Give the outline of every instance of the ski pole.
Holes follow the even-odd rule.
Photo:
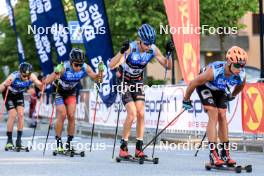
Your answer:
[[[0,119],[1,119],[4,112],[4,109],[7,98],[9,90],[9,85],[6,90],[5,97],[3,97],[4,99],[3,105],[2,106]]]
[[[156,136],[158,132],[158,130],[160,119],[161,112],[163,108],[163,101],[164,93],[164,89],[163,89],[161,97],[160,109],[159,110],[157,124],[156,128],[155,135]],[[155,138],[153,142],[152,159],[154,156],[156,141],[157,138]],[[164,80],[168,79],[167,78],[168,64],[168,61],[165,68],[165,73]],[[167,60],[168,58],[170,54],[167,54]]]
[[[31,146],[30,149],[32,149],[32,147],[34,140],[36,130],[38,122],[40,108],[43,101],[43,99],[44,91],[46,87],[46,83],[45,83],[42,90],[41,89],[41,94],[40,101],[37,112],[36,120],[36,124],[35,124],[32,138],[31,142]]]
[[[48,130],[45,143],[43,153],[43,158],[45,156],[46,146],[50,131],[52,124],[53,115],[55,110],[55,102],[56,94],[58,90],[58,85],[57,85],[55,93],[55,95],[52,106],[52,112],[50,118]]]
[[[185,109],[183,110],[172,120],[159,132],[156,136],[155,135],[151,141],[150,141],[143,147],[142,152],[157,138],[159,136],[173,123],[177,120],[180,115],[185,111]]]
[[[205,134],[204,134],[202,139],[199,145],[197,150],[196,151],[195,155],[193,156],[197,157],[199,151],[202,146],[202,144],[206,136],[206,131]]]
[[[97,109],[98,101],[98,97],[99,91],[97,88],[96,93],[96,101],[94,113],[93,120],[92,130],[91,134],[90,149],[90,153],[92,149],[93,138],[94,134],[95,121]],[[99,74],[102,78],[104,70],[104,65],[102,61],[101,61],[98,66],[99,72]],[[99,84],[103,82],[102,81],[100,78],[98,81]]]
[[[113,148],[112,153],[112,160],[114,157],[115,149],[117,137],[118,128],[119,124],[120,113],[121,109],[122,97],[123,95],[121,91],[120,95],[120,99],[118,109],[118,113],[116,125],[114,140]],[[122,78],[121,84],[122,86],[124,85],[125,69],[123,69]],[[126,52],[124,55],[125,61],[126,59]],[[123,91],[123,88],[122,89]]]

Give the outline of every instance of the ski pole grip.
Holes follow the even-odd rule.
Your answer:
[[[99,75],[98,79],[98,83],[101,83],[102,81],[103,74],[104,70],[104,65],[103,61],[100,61],[99,66],[98,64]]]

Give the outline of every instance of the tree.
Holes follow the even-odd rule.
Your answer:
[[[163,0],[157,0],[153,1],[149,0],[105,0],[105,4],[108,17],[113,44],[114,52],[118,52],[123,41],[127,39],[134,40],[137,38],[137,30],[140,25],[144,23],[149,23],[156,29],[157,35],[157,45],[164,53],[164,48],[166,41],[170,39],[170,35],[160,34],[160,25],[167,25],[168,23],[163,3]],[[216,28],[219,27],[227,27],[231,26],[241,28],[245,26],[239,23],[239,19],[248,11],[257,11],[257,0],[200,0],[200,9],[201,25],[205,24]],[[29,6],[28,1],[19,1],[14,8],[14,10],[17,28],[23,45],[27,61],[33,64],[34,70],[40,71],[39,60],[35,47],[33,36],[33,34],[28,34],[28,25],[31,24],[29,12]],[[18,64],[18,58],[15,35],[13,30],[9,23],[8,17],[0,17],[0,35],[4,34],[5,37],[0,38],[0,57],[1,55],[0,70],[3,65],[9,65],[11,71],[17,70]],[[67,20],[77,20],[75,9],[73,7],[73,0],[63,0]],[[225,36],[221,35],[220,37],[221,41],[221,48],[223,51],[223,43]],[[53,49],[52,56],[54,63],[56,63],[56,55]],[[73,47],[79,47],[84,49],[83,45],[73,44]],[[0,80],[3,80],[3,74],[0,74]]]
[[[161,48],[164,51],[163,49],[165,45],[166,41],[170,39],[170,35],[160,34],[160,24],[164,25],[168,24],[164,6],[162,0],[157,0],[153,1],[147,0],[148,1],[136,0],[105,0],[106,9],[108,17],[111,33],[113,44],[113,46],[115,53],[119,51],[122,42],[128,39],[133,40],[137,39],[137,29],[144,23],[148,23],[152,25],[155,29],[157,34],[157,46]]]
[[[240,23],[240,19],[249,11],[254,12],[256,12],[258,7],[258,1],[256,0],[200,0],[200,25],[208,25],[208,26],[216,28],[221,27],[237,27],[238,30],[244,28],[245,26],[244,24]],[[228,35],[222,34],[219,35],[220,41],[220,48],[222,52],[222,57],[224,53],[224,46],[223,46],[225,38]]]

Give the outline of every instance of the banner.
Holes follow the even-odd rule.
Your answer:
[[[35,43],[36,48],[39,56],[41,69],[44,74],[45,75],[49,74],[53,72],[53,64],[51,56],[51,46],[48,35],[47,31],[46,30],[48,26],[49,28],[49,23],[46,17],[46,16],[45,12],[50,10],[51,9],[51,5],[49,1],[42,1],[44,2],[37,0],[29,0],[29,4],[31,21],[31,27],[30,32],[33,32]]]
[[[8,12],[10,24],[12,26],[15,33],[17,46],[19,61],[19,63],[21,63],[25,61],[25,56],[23,46],[20,38],[18,33],[16,29],[16,25],[15,20],[13,8],[11,4],[11,1],[10,0],[6,0],[6,4]]]
[[[242,119],[243,117],[243,129],[245,132],[257,134],[264,133],[264,83],[249,83],[251,84],[246,84],[243,90],[242,96],[243,100],[242,102],[243,106],[242,108],[243,114]]]
[[[109,29],[108,22],[103,0],[74,0],[75,4],[75,7],[83,38],[83,42],[85,47],[89,65],[91,66],[93,70],[97,70],[98,65],[101,60],[103,61],[105,65],[109,65],[108,64],[113,56],[113,52],[111,38]],[[111,106],[115,101],[117,95],[115,90],[112,90],[113,86],[111,86],[115,84],[115,72],[106,67],[105,69],[103,82],[99,94],[103,101],[107,107]]]
[[[63,6],[61,0],[43,0],[43,4],[47,7],[45,11],[47,19],[47,23],[48,21],[51,28],[50,33],[56,53],[57,53],[57,58],[58,62],[64,61],[68,60],[69,56],[69,54],[72,48],[71,46],[69,30],[68,28]]]
[[[156,128],[157,121],[160,105],[162,102],[163,104],[163,108],[161,112],[159,129],[163,128],[182,111],[182,103],[183,97],[187,86],[165,86],[167,87],[155,88],[147,88],[145,91],[145,128]],[[192,131],[205,131],[207,126],[208,116],[205,112],[203,108],[200,100],[197,93],[194,92],[191,98],[194,108],[185,112],[169,127],[167,131],[172,133],[177,130]],[[242,133],[241,102],[241,95],[238,95],[234,101],[229,102],[227,112],[227,120],[229,127],[229,132]],[[97,106],[96,117],[96,124],[99,125],[115,127],[116,125],[118,109],[118,102],[114,104],[109,108],[104,105],[100,99]],[[95,92],[90,92],[89,109],[89,122],[92,122],[95,109]],[[122,103],[122,107],[120,113],[120,119],[119,123],[122,128],[123,124],[127,115],[125,108]],[[163,103],[161,100],[162,91],[164,91]],[[133,128],[136,125],[136,121],[133,122]],[[119,95],[117,99],[119,100]]]
[[[199,10],[199,0],[164,0],[164,3],[170,27],[168,31],[172,34],[177,53],[182,75],[185,82],[187,84],[197,76],[199,72],[200,66],[200,43]]]

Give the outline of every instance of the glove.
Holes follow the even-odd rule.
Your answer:
[[[102,82],[103,75],[104,69],[104,63],[101,61],[98,66],[98,70],[99,70],[97,77],[97,82],[100,83]]]
[[[129,40],[128,40],[124,42],[123,42],[122,46],[120,50],[120,53],[123,54],[129,49]]]
[[[5,81],[3,85],[5,86],[3,87],[7,87],[11,85],[12,84],[12,80],[10,79],[9,79]]]
[[[64,65],[65,64],[62,63],[58,64],[55,68],[55,70],[54,70],[56,74],[58,74],[62,72],[64,67]]]
[[[228,102],[229,101],[233,101],[236,97],[231,95],[232,94],[228,94],[227,97]]]
[[[175,48],[173,43],[170,39],[170,41],[168,41],[165,47],[166,53],[168,55],[173,52]]]
[[[192,109],[193,108],[192,104],[192,101],[188,100],[190,101],[187,101],[183,100],[182,104],[182,108],[186,110]]]

